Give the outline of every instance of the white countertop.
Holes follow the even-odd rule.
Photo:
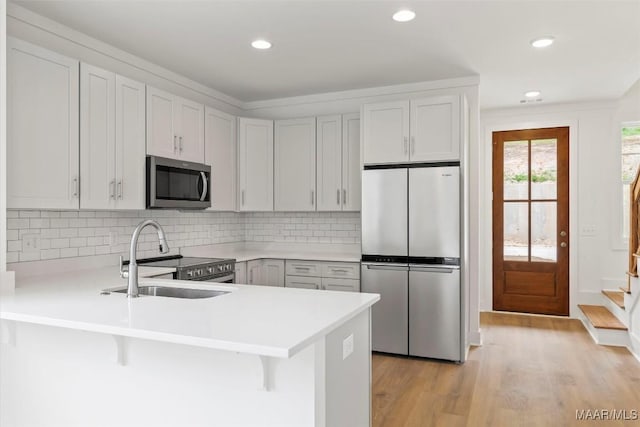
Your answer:
[[[285,259],[314,261],[333,262],[360,262],[360,254],[352,253],[303,251],[299,250],[286,250],[264,249],[259,250],[249,249],[219,248],[214,246],[201,246],[197,247],[189,247],[181,249],[181,254],[185,256],[222,258],[233,258],[238,262],[242,262],[259,259]]]
[[[130,337],[146,339],[275,357],[289,358],[349,319],[367,309],[380,299],[378,294],[371,294],[241,285],[224,285],[172,280],[140,279],[140,285],[151,282],[169,286],[226,289],[233,291],[227,294],[207,299],[185,299],[145,296],[129,300],[125,294],[100,295],[101,289],[126,285],[126,281],[120,278],[116,266],[94,270],[74,271],[50,275],[29,277],[18,282],[15,293],[0,296],[0,318],[10,320]],[[141,275],[160,274],[158,268],[141,268]]]

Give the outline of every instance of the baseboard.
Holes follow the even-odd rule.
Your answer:
[[[633,333],[629,332],[630,345],[628,347],[629,350],[640,363],[640,337],[639,337]]]
[[[469,331],[469,333],[468,340],[470,345],[475,346],[482,346],[482,331],[483,330],[479,329],[476,331]]]
[[[12,271],[8,271],[4,272],[0,272],[0,293],[6,293],[13,292],[15,289],[15,273]]]

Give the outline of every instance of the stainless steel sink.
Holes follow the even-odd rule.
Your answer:
[[[169,297],[173,298],[196,299],[209,298],[218,296],[229,293],[229,291],[202,289],[196,289],[161,286],[139,286],[139,295]],[[126,286],[125,288],[113,290],[106,290],[102,293],[126,293],[127,291]]]

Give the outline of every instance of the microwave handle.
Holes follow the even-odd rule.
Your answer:
[[[201,170],[200,174],[202,178],[203,182],[203,190],[202,194],[200,198],[200,201],[204,201],[207,195],[208,189],[208,180],[207,180],[205,172],[202,172]]]

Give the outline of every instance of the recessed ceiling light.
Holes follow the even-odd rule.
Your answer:
[[[414,11],[406,9],[403,9],[398,11],[393,15],[393,19],[398,22],[406,22],[410,21],[414,19],[416,15]]]
[[[524,96],[528,98],[534,98],[538,97],[541,93],[542,92],[535,90],[531,90],[533,91],[528,91],[524,93]]]
[[[537,38],[531,41],[530,43],[533,47],[540,48],[548,47],[554,43],[554,37],[549,36],[545,36],[543,37]]]
[[[254,48],[263,50],[271,48],[272,44],[270,42],[263,39],[256,39],[258,40],[254,40],[251,44]]]

